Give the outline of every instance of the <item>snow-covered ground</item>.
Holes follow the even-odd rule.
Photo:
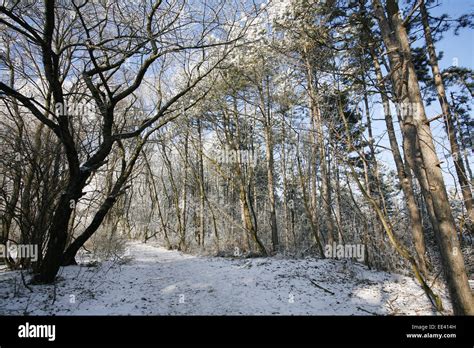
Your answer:
[[[191,256],[146,244],[132,243],[128,246],[127,262],[104,262],[95,267],[75,266],[63,268],[60,273],[60,278],[56,285],[40,286],[30,286],[32,292],[24,288],[20,272],[0,272],[0,315],[8,315],[224,315],[358,315],[391,314],[429,315],[435,313],[419,285],[412,278],[381,272],[371,271],[359,264],[348,261],[309,259],[256,258],[252,259],[229,259],[213,257]],[[445,290],[436,289],[442,293],[447,315],[451,312]]]

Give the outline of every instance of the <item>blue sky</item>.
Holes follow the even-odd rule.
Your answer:
[[[437,51],[444,51],[444,56],[440,64],[442,69],[452,65],[453,59],[457,58],[460,66],[470,67],[474,69],[474,30],[468,29],[463,29],[457,37],[451,33],[446,33],[441,41],[437,45]],[[432,9],[430,12],[432,16],[438,16],[444,13],[448,14],[450,17],[455,18],[470,12],[474,14],[474,0],[439,0],[440,6]]]

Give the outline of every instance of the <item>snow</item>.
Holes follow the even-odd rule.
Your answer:
[[[0,271],[0,315],[320,315],[405,315],[436,315],[419,285],[410,277],[369,270],[363,265],[346,260],[323,260],[314,258],[298,259],[286,259],[278,257],[245,259],[187,255],[176,251],[169,251],[160,247],[136,242],[128,244],[126,255],[120,260],[106,261],[94,266],[84,264],[63,268],[55,285],[30,286],[32,292],[23,286],[20,271]],[[442,295],[447,314],[451,314],[445,288],[436,288]]]

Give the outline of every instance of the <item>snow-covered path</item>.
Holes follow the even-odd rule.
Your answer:
[[[122,264],[115,262],[105,262],[96,267],[74,266],[62,269],[56,286],[32,286],[32,293],[23,286],[19,272],[0,272],[0,315],[20,314],[41,315],[55,314],[60,315],[250,315],[335,315],[408,314],[433,315],[432,307],[421,289],[414,280],[408,277],[380,272],[370,271],[364,266],[347,261],[308,259],[299,260],[279,259],[232,259],[192,256],[154,246],[132,242],[129,246],[130,261]],[[443,295],[445,307],[449,307],[448,300]]]

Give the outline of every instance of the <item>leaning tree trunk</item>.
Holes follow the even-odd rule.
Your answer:
[[[82,190],[85,186],[86,177],[83,175],[77,178],[73,178],[69,183],[66,190],[61,196],[57,205],[49,231],[49,240],[47,246],[47,251],[40,268],[39,273],[35,276],[34,281],[41,283],[51,283],[53,282],[62,263],[62,256],[66,246],[68,231],[69,220],[74,209],[77,201],[82,195]]]
[[[62,265],[64,266],[73,265],[77,264],[75,260],[76,255],[79,250],[89,239],[97,230],[100,226],[104,220],[110,210],[113,206],[116,200],[116,197],[112,195],[109,195],[102,204],[99,209],[96,213],[92,221],[86,229],[75,239],[73,243],[70,244],[64,253],[62,257]]]
[[[389,141],[397,172],[405,198],[410,221],[410,225],[412,229],[413,242],[416,252],[416,256],[420,269],[424,276],[427,276],[427,263],[425,255],[426,251],[425,245],[424,234],[421,215],[417,205],[413,188],[413,177],[410,169],[403,161],[395,131],[393,124],[392,114],[390,108],[390,103],[385,88],[381,67],[372,47],[370,51],[374,65],[378,87],[380,91]]]
[[[448,136],[458,181],[460,185],[465,207],[466,209],[469,223],[469,227],[472,231],[474,220],[474,206],[472,193],[460,150],[456,132],[456,128],[454,124],[452,115],[446,94],[444,83],[441,74],[434,44],[428,19],[428,13],[424,1],[422,0],[420,8],[422,16],[422,22],[425,35],[426,44],[433,76],[438,95],[438,99],[441,107],[444,119],[446,131]]]
[[[401,111],[405,130],[404,137],[419,149],[423,166],[425,170],[438,227],[435,231],[440,248],[442,261],[453,305],[454,313],[460,315],[474,315],[474,305],[470,288],[468,282],[463,257],[460,251],[460,244],[456,234],[456,228],[438,158],[435,148],[429,122],[426,116],[417,77],[411,56],[411,50],[408,36],[399,12],[397,0],[387,0],[387,18],[380,0],[372,0],[383,38],[391,59],[392,79],[397,96],[402,105]],[[394,64],[393,57],[397,57],[400,64]]]

